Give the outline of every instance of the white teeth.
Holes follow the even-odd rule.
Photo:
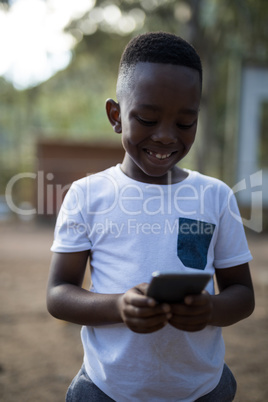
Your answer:
[[[162,155],[160,154],[156,154],[156,157],[159,159],[165,159],[169,157],[171,155],[169,154]]]
[[[156,154],[150,151],[149,152],[150,155],[154,155],[156,158],[160,159],[164,159],[168,158],[171,154],[172,153],[166,154],[160,154],[158,153]]]

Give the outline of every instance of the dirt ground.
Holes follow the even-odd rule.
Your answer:
[[[82,359],[82,350],[80,340],[80,330],[78,326],[59,321],[51,317],[46,311],[45,296],[51,245],[53,234],[53,228],[41,226],[31,223],[0,223],[0,355],[0,400],[4,402],[62,402],[69,383],[80,367]],[[248,234],[248,240],[254,259],[251,266],[256,295],[256,310],[250,318],[224,330],[226,345],[226,360],[235,374],[238,384],[236,402],[268,402],[268,272],[267,268],[268,254],[268,236]]]

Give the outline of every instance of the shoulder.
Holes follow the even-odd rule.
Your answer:
[[[74,201],[71,203],[78,205],[81,212],[86,213],[95,211],[107,211],[115,205],[118,199],[118,195],[120,191],[120,180],[118,171],[119,167],[115,166],[80,179],[74,182],[73,183],[69,191],[69,198]]]
[[[88,188],[87,187],[87,186],[93,183],[95,184],[109,181],[113,182],[116,178],[117,176],[118,166],[114,166],[104,170],[87,176],[77,180],[73,182],[72,187]]]
[[[229,194],[230,193],[232,193],[232,190],[226,183],[219,179],[211,176],[200,173],[197,171],[190,171],[190,175],[197,185],[209,188],[213,191]]]
[[[73,182],[70,187],[64,199],[62,204],[64,208],[69,210],[71,208],[76,210],[78,208],[80,212],[85,206],[89,200],[97,199],[101,195],[102,198],[106,197],[116,192],[116,167],[112,167],[103,171],[84,177]]]
[[[236,204],[236,199],[232,190],[226,183],[219,179],[214,177],[202,174],[198,172],[193,171],[190,175],[191,179],[189,183],[193,186],[195,191],[196,197],[199,197],[200,202],[204,207],[209,205],[209,207],[216,210],[221,215],[224,210],[231,204]]]

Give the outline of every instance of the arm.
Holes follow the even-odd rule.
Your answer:
[[[82,325],[88,325],[101,324],[105,322],[110,323],[120,322],[120,317],[116,307],[118,295],[99,295],[81,288],[86,268],[89,255],[89,251],[83,251],[74,253],[54,253],[52,258],[47,290],[47,307],[50,314],[56,318]],[[95,307],[98,302],[98,308]]]
[[[216,278],[220,293],[217,295],[210,295],[206,292],[196,296],[187,296],[183,304],[177,304],[171,307],[172,317],[169,323],[178,329],[189,331],[197,331],[202,329],[209,325],[222,327],[231,325],[249,316],[254,311],[254,293],[248,263],[239,266],[223,269],[216,269]]]
[[[216,269],[216,277],[220,293],[212,297],[213,307],[211,321],[211,325],[220,326],[222,327],[231,325],[251,315],[254,309],[255,305],[254,292],[248,262],[239,266],[223,269]]]
[[[82,325],[94,326],[120,323],[124,322],[129,328],[136,332],[147,333],[152,332],[163,327],[167,323],[168,319],[167,314],[170,310],[169,306],[165,305],[157,305],[155,301],[145,296],[146,286],[148,285],[143,284],[131,289],[124,294],[99,294],[88,291],[82,288],[82,284],[89,255],[88,251],[73,253],[54,253],[51,264],[47,290],[47,307],[50,314],[59,319]]]

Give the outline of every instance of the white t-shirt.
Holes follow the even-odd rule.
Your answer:
[[[126,176],[118,165],[104,171],[77,181],[73,184],[65,198],[57,220],[54,243],[51,250],[55,252],[73,252],[91,250],[91,265],[92,291],[99,293],[122,293],[141,282],[149,282],[153,271],[199,272],[203,270],[213,275],[216,268],[226,268],[242,264],[251,260],[241,220],[235,199],[229,187],[219,180],[191,171],[186,179],[178,184],[158,185],[138,182]],[[191,402],[208,393],[218,385],[223,369],[225,349],[220,328],[211,326],[197,332],[183,332],[169,325],[151,334],[139,334],[132,332],[124,323],[94,327],[83,327],[81,333],[84,350],[84,362],[88,375],[99,388],[117,402],[152,401],[156,402],[177,401]],[[214,285],[212,279],[206,289],[214,295]]]

